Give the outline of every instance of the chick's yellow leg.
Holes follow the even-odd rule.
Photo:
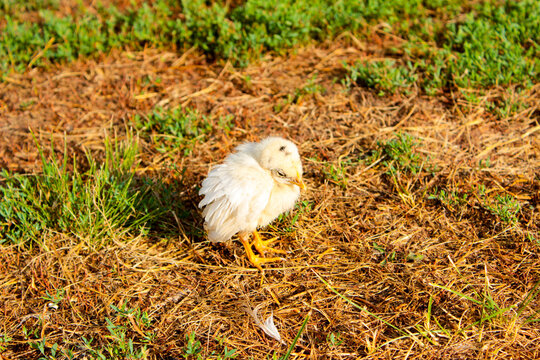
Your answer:
[[[257,250],[261,255],[265,251],[270,251],[270,252],[286,254],[287,252],[288,251],[277,249],[275,249],[268,246],[268,245],[277,240],[277,237],[272,238],[268,240],[262,240],[258,232],[254,230],[253,235],[254,239],[253,244]]]
[[[248,237],[244,235],[240,235],[239,237],[246,251],[246,254],[250,262],[262,272],[263,270],[261,266],[261,264],[263,264],[269,262],[281,261],[282,259],[278,257],[266,258],[255,255],[247,238]]]

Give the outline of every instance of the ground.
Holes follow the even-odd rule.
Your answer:
[[[539,294],[540,274],[540,122],[540,88],[537,84],[518,94],[524,107],[504,116],[490,110],[489,104],[509,96],[520,85],[494,86],[477,93],[477,102],[468,101],[460,91],[445,91],[431,96],[414,86],[406,91],[381,94],[365,86],[346,86],[344,63],[381,56],[393,37],[375,33],[370,42],[347,36],[300,47],[282,54],[269,54],[243,68],[226,61],[210,61],[196,49],[180,52],[151,49],[136,51],[114,49],[100,56],[9,74],[0,85],[0,165],[13,173],[36,175],[44,169],[39,148],[48,160],[69,154],[68,168],[83,172],[92,167],[88,155],[100,164],[106,157],[106,138],[139,144],[132,186],[151,183],[150,195],[165,209],[146,229],[111,232],[99,246],[82,233],[45,228],[31,246],[5,242],[0,249],[0,359],[106,358],[193,359],[269,359],[283,357],[291,348],[290,359],[527,359],[540,358]],[[238,144],[271,135],[285,136],[299,145],[307,188],[295,210],[261,231],[264,237],[278,236],[277,247],[288,251],[282,262],[266,265],[262,274],[248,262],[239,241],[211,244],[204,235],[197,191],[204,176]],[[197,119],[204,118],[206,130],[172,142],[158,131],[163,124],[150,115],[155,108],[174,109],[195,109]],[[263,321],[272,313],[284,345],[264,334],[246,308],[257,309]]]

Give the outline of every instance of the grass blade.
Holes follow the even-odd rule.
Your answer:
[[[520,316],[521,314],[528,305],[540,292],[540,281],[538,281],[528,294],[525,299],[520,305],[517,312],[517,316]]]
[[[286,360],[288,359],[301,335],[305,329],[306,326],[309,319],[309,313],[304,320],[301,327],[298,332],[290,346],[286,354],[279,360]]]
[[[431,283],[428,285],[435,287],[437,287],[450,292],[456,295],[471,301],[481,306],[485,305],[480,301],[462,293],[461,292],[450,289],[441,285]]]

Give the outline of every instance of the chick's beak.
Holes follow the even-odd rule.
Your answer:
[[[297,171],[297,177],[291,182],[294,184],[300,187],[301,190],[305,190],[306,188],[306,186],[302,179],[302,177]]]

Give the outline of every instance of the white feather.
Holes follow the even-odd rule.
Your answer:
[[[258,311],[262,305],[261,303],[260,305],[256,306],[254,310],[253,310],[247,305],[244,306],[244,310],[250,315],[251,315],[257,325],[262,329],[265,334],[283,344],[286,344],[281,338],[281,336],[274,322],[273,313],[263,322],[260,319],[258,315]]]
[[[275,324],[274,325],[273,314],[272,312],[271,315],[266,319],[262,325],[260,325],[260,326],[265,333],[279,342],[284,343],[281,339],[281,336]]]

